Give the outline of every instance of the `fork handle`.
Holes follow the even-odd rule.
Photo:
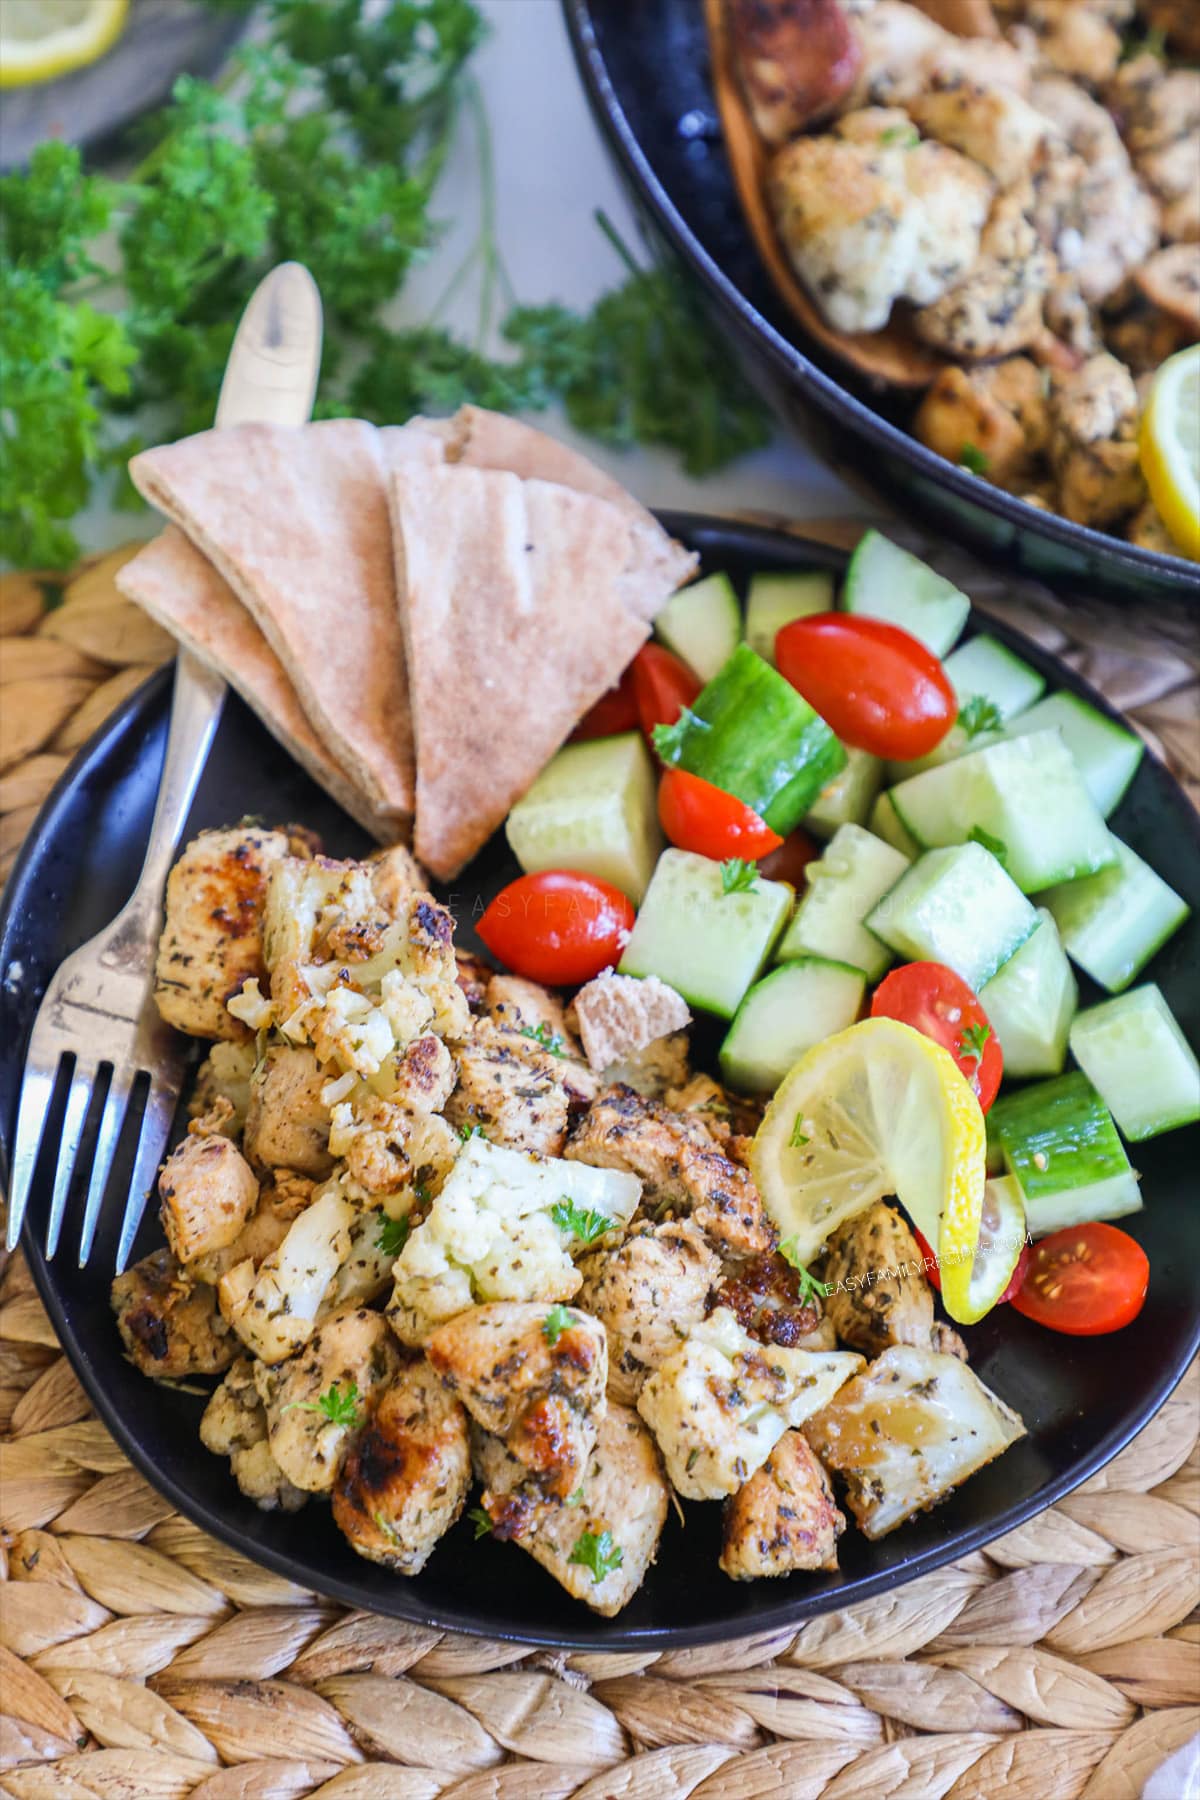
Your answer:
[[[168,738],[154,813],[142,870],[134,893],[125,909],[126,915],[143,914],[155,938],[159,927],[163,886],[202,775],[227,692],[225,681],[182,646],[177,652]]]

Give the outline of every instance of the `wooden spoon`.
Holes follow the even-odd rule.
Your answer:
[[[894,319],[878,333],[842,333],[828,324],[800,282],[780,242],[767,198],[767,175],[771,154],[756,130],[742,93],[722,0],[705,0],[705,13],[710,45],[712,76],[730,168],[750,233],[779,293],[808,335],[876,384],[915,389],[926,387],[946,365],[944,360],[919,344],[901,321]]]

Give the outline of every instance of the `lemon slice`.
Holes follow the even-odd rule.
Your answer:
[[[109,49],[124,27],[129,0],[0,0],[0,87],[15,87],[46,81],[94,62]]]
[[[1139,458],[1154,504],[1183,555],[1200,561],[1200,343],[1178,353],[1163,363],[1155,375],[1139,432]]]
[[[947,1051],[911,1028],[887,1017],[863,1020],[814,1047],[793,1067],[776,1092],[755,1139],[750,1163],[765,1206],[796,1260],[807,1265],[837,1225],[882,1199],[895,1195],[921,1233],[948,1265],[943,1272],[943,1300],[952,1317],[962,1317],[980,1228],[985,1181],[986,1132],[977,1099]]]
[[[1026,1218],[1019,1185],[1011,1176],[987,1181],[984,1192],[978,1240],[972,1254],[955,1263],[944,1261],[940,1272],[944,1297],[948,1276],[959,1308],[953,1315],[960,1323],[973,1324],[993,1308],[1006,1289],[1014,1273],[1026,1240]],[[956,1273],[961,1267],[969,1270],[965,1288]]]

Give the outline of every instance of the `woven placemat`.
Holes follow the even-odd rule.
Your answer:
[[[1200,1364],[1128,1449],[1067,1499],[986,1550],[886,1596],[771,1636],[669,1654],[545,1654],[345,1611],[243,1560],[174,1513],[127,1464],[88,1407],[17,1254],[0,1277],[0,1506],[8,1581],[0,1591],[0,1796],[18,1800],[638,1800],[1098,1800],[1135,1800],[1152,1774],[1200,1728]],[[114,556],[62,578],[0,578],[0,870],[5,874],[41,800],[73,750],[171,648],[113,589]],[[1016,586],[957,554],[935,558],[975,599],[1062,656],[1119,705],[1200,802],[1200,645],[1189,617],[1062,602],[1026,581]],[[823,521],[803,529],[830,542],[852,543],[862,523]]]

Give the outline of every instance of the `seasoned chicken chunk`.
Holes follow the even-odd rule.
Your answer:
[[[1136,435],[1139,406],[1136,388],[1128,370],[1106,351],[1089,358],[1078,371],[1053,375],[1049,400],[1051,423],[1050,460],[1058,482],[1059,509],[1068,520],[1099,527],[1113,524],[1142,504],[1146,489],[1138,460]]]
[[[191,1278],[180,1266],[167,1248],[152,1253],[113,1280],[110,1298],[120,1334],[131,1360],[142,1373],[158,1378],[180,1378],[200,1374],[221,1373],[238,1354],[238,1343],[218,1310],[215,1289]]]
[[[470,1015],[479,1016],[487,1011],[487,995],[489,984],[495,973],[491,966],[484,959],[459,948],[456,952],[456,980],[467,1001]]]
[[[571,1010],[583,1044],[583,1048],[592,1069],[601,1072],[638,1055],[656,1041],[684,1029],[692,1018],[685,999],[656,977],[637,978],[606,971],[578,990]]]
[[[782,144],[828,113],[848,91],[859,70],[863,51],[839,0],[727,0],[726,23],[739,80],[759,134],[770,145]]]
[[[822,1462],[846,1481],[846,1501],[867,1538],[878,1539],[920,1510],[927,1509],[1025,1434],[1020,1416],[995,1396],[959,1358],[908,1345],[892,1346],[805,1424],[805,1434]]]
[[[382,1315],[362,1307],[349,1307],[326,1317],[298,1354],[274,1367],[258,1362],[254,1378],[265,1410],[271,1452],[288,1480],[307,1492],[329,1492],[354,1438],[369,1417],[381,1390],[387,1387],[398,1373],[402,1357]]]
[[[565,1090],[569,1114],[581,1111],[595,1097],[599,1085],[595,1074],[585,1061],[577,1036],[573,1013],[569,1015],[559,997],[539,984],[515,976],[498,974],[491,977],[486,992],[486,1012],[495,1025],[513,1030],[554,1057],[557,1063],[556,1076]]]
[[[437,1329],[425,1347],[430,1364],[483,1429],[500,1438],[543,1496],[564,1499],[578,1486],[595,1442],[598,1420],[603,1416],[608,1368],[604,1326],[580,1311],[526,1304],[499,1303],[476,1307]]]
[[[1037,35],[1039,55],[1051,68],[1065,76],[1098,88],[1110,78],[1117,66],[1121,51],[1121,36],[1099,11],[1078,0],[1030,0],[1024,17]]]
[[[404,1365],[380,1397],[372,1417],[350,1451],[333,1488],[333,1518],[358,1554],[399,1574],[413,1576],[423,1568],[438,1541],[460,1516],[471,1481],[471,1461],[466,1412],[422,1357]]]
[[[264,976],[262,921],[269,874],[283,859],[297,855],[305,848],[282,831],[242,826],[202,832],[187,845],[168,878],[166,892],[166,921],[158,947],[155,975],[155,1000],[162,1018],[178,1029],[202,1038],[247,1040],[250,1031],[227,1012],[226,1003],[248,980]]]
[[[1160,204],[1162,233],[1168,242],[1193,241],[1200,238],[1200,181],[1198,177],[1196,145],[1200,130],[1200,69],[1184,68],[1165,69],[1156,56],[1144,54],[1121,65],[1108,89],[1106,96],[1118,119],[1138,173]]]
[[[224,1136],[200,1134],[195,1124],[164,1163],[158,1181],[162,1223],[171,1249],[181,1264],[222,1249],[234,1242],[257,1204],[259,1184],[251,1168],[232,1141]]]
[[[647,1097],[660,1099],[672,1089],[686,1085],[690,1075],[688,1062],[689,1042],[687,1032],[681,1031],[654,1041],[632,1056],[604,1071],[605,1084],[626,1086]]]
[[[924,443],[954,463],[971,460],[989,480],[1016,493],[1026,488],[1049,441],[1049,419],[1041,370],[1026,356],[1013,356],[1001,361],[966,369],[950,365],[940,372],[924,396],[915,419],[915,432]]]
[[[195,1258],[189,1265],[189,1274],[216,1287],[225,1273],[239,1264],[249,1260],[255,1268],[281,1245],[293,1221],[311,1202],[314,1185],[310,1180],[277,1170],[271,1182],[260,1189],[258,1204],[233,1242],[221,1249]]]
[[[1011,88],[983,83],[958,73],[936,75],[929,87],[906,104],[909,113],[924,135],[965,154],[985,169],[1003,189],[1011,186],[1030,170],[1050,127],[1045,117]]]
[[[480,1464],[487,1486],[482,1502],[495,1521],[495,1535],[517,1542],[574,1597],[607,1618],[616,1615],[636,1593],[655,1557],[671,1496],[652,1437],[634,1411],[612,1402],[599,1424],[596,1442],[576,1492],[567,1505],[512,1502],[505,1497],[512,1489],[497,1466],[506,1456],[498,1440],[484,1436]]]
[[[1166,314],[1178,326],[1178,335],[1192,342],[1200,337],[1200,242],[1169,245],[1153,254],[1138,271],[1135,280],[1140,291],[1150,304]]]
[[[840,1225],[830,1239],[821,1267],[822,1279],[833,1289],[825,1297],[825,1308],[839,1339],[871,1358],[893,1343],[929,1348],[934,1323],[932,1290],[924,1272],[922,1254],[905,1220],[892,1207],[878,1203]]]
[[[223,1130],[233,1138],[243,1131],[250,1100],[250,1084],[256,1062],[255,1044],[217,1041],[201,1064],[187,1109],[189,1119],[201,1119],[212,1113],[214,1107],[223,1101],[229,1108]]]
[[[268,1441],[266,1413],[257,1390],[252,1359],[244,1356],[234,1363],[208,1402],[199,1427],[201,1441],[212,1453],[229,1457],[231,1471],[240,1490],[262,1510],[296,1511],[306,1502],[308,1495],[288,1481],[273,1456]]]
[[[459,1128],[481,1127],[492,1141],[511,1147],[557,1156],[565,1143],[571,1100],[559,1055],[522,1030],[481,1018],[458,1053],[458,1084],[446,1108],[446,1116]]]
[[[1159,222],[1156,202],[1135,174],[1110,114],[1078,85],[1060,77],[1039,78],[1031,93],[1032,104],[1055,126],[1032,182],[1030,216],[1043,244],[1053,252],[1060,270],[1072,276],[1084,301],[1095,306],[1112,296],[1158,241]]]
[[[951,356],[968,360],[1009,355],[1034,343],[1043,329],[1043,304],[1057,271],[1053,255],[1041,244],[1033,226],[1024,215],[1017,195],[1003,195],[997,200],[981,238],[978,260],[966,275],[931,305],[920,307],[913,314],[913,329],[921,340]]]
[[[944,29],[917,7],[900,0],[880,0],[857,13],[853,27],[862,49],[862,70],[842,105],[848,111],[868,105],[903,105],[924,91],[936,73],[965,73],[978,80],[1000,84],[1023,93],[1029,78],[1028,64],[1020,51],[1000,38],[961,37]]]
[[[845,1528],[846,1520],[834,1501],[829,1479],[800,1430],[789,1430],[781,1437],[764,1464],[725,1503],[723,1514],[723,1543],[719,1567],[734,1581],[775,1577],[803,1570],[837,1570],[837,1539]]]
[[[333,1177],[289,1226],[281,1244],[256,1266],[250,1257],[223,1273],[218,1288],[221,1314],[249,1350],[268,1364],[282,1361],[303,1346],[312,1334],[324,1293],[351,1249],[350,1229],[357,1210],[346,1195],[341,1180]]]
[[[334,1160],[328,1149],[330,1112],[322,1099],[322,1090],[334,1072],[322,1068],[310,1047],[280,1043],[269,1046],[251,1081],[244,1137],[246,1156],[260,1168],[286,1168],[318,1180],[330,1175]]]
[[[712,1308],[725,1307],[732,1311],[743,1331],[763,1344],[806,1349],[834,1349],[836,1342],[834,1332],[823,1316],[820,1299],[802,1296],[799,1274],[776,1252],[742,1262],[723,1280],[712,1296]]]
[[[715,1499],[733,1493],[760,1467],[787,1428],[799,1425],[827,1402],[864,1364],[856,1354],[765,1347],[744,1333],[730,1309],[720,1308],[690,1332],[686,1341],[647,1380],[638,1399],[638,1411],[654,1433],[672,1482],[686,1499]]]
[[[579,1306],[602,1321],[607,1332],[609,1362],[608,1391],[611,1399],[633,1406],[648,1375],[672,1353],[694,1324],[703,1318],[710,1291],[720,1279],[721,1264],[693,1220],[637,1225],[615,1251],[602,1250],[580,1260],[583,1283],[576,1296]]]

